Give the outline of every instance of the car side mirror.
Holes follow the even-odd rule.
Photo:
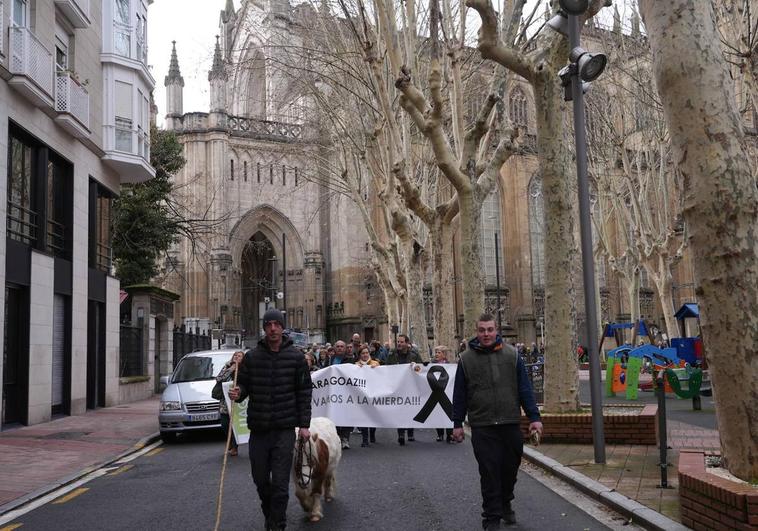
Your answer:
[[[169,382],[169,376],[161,376],[159,380],[160,384],[165,387],[166,386],[168,386]]]

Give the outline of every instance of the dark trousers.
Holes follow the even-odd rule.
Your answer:
[[[444,434],[449,442],[450,438],[451,440],[453,430],[451,429],[447,429],[437,428],[436,431],[438,438],[442,438]]]
[[[249,443],[249,454],[251,465],[252,477],[257,489],[261,502],[261,507],[266,520],[275,526],[283,527],[286,522],[286,510],[288,502],[289,482],[292,464],[295,438],[295,429],[288,429],[251,433]]]
[[[229,414],[221,413],[220,418],[222,429],[225,435],[228,436],[230,425],[230,418]],[[232,433],[230,441],[230,450],[238,447],[234,434]]]
[[[362,438],[362,443],[366,444],[369,443],[369,437],[371,442],[375,442],[375,436],[376,428],[372,427],[370,428],[364,427],[359,428]]]
[[[414,428],[410,428],[406,429],[402,428],[397,430],[398,437],[404,437],[405,432],[407,431],[407,434],[409,438],[415,437],[414,436]]]
[[[353,429],[353,427],[337,427],[337,432],[341,440],[345,440],[350,438],[349,437]]]
[[[523,451],[523,437],[518,424],[508,424],[495,426],[471,427],[471,442],[475,457],[479,465],[480,481],[483,501],[482,506],[482,517],[485,522],[501,519],[514,496],[514,488]]]

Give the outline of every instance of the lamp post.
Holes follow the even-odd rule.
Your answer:
[[[499,250],[499,242],[498,231],[496,230],[494,234],[495,251],[496,273],[496,308],[497,316],[498,334],[502,334],[501,300],[500,299],[500,273]]]
[[[588,0],[560,0],[561,7],[568,16],[568,32],[571,64],[559,73],[567,90],[566,98],[572,98],[575,135],[580,228],[586,320],[585,324],[590,362],[590,382],[594,457],[596,463],[605,463],[606,459],[603,426],[601,373],[598,353],[597,312],[595,297],[595,279],[587,167],[587,152],[584,96],[585,82],[590,82],[601,74],[606,62],[605,56],[601,54],[589,54],[580,48],[580,17],[588,7]]]

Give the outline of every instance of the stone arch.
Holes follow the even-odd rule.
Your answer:
[[[230,233],[229,246],[233,264],[235,268],[239,268],[242,261],[242,253],[247,242],[258,232],[262,233],[271,243],[276,256],[282,256],[282,234],[286,239],[286,260],[288,269],[298,269],[303,267],[305,251],[302,240],[296,228],[288,218],[281,211],[270,205],[263,204],[257,206],[249,211],[235,224]]]

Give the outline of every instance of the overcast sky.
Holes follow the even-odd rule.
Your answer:
[[[226,4],[226,0],[155,0],[149,9],[148,20],[149,41],[148,60],[156,81],[155,100],[158,106],[158,124],[162,124],[166,112],[164,78],[167,74],[173,40],[177,40],[177,51],[181,73],[185,81],[183,111],[188,112],[196,111],[207,112],[209,107],[209,100],[207,74],[211,66],[216,34],[219,29],[219,14]],[[612,10],[606,8],[603,13],[606,23],[610,23]],[[627,18],[625,5],[629,0],[620,2],[623,19]],[[528,0],[527,11],[538,0]],[[235,8],[239,8],[241,0],[234,0]],[[289,0],[295,5],[299,0]]]
[[[152,73],[156,80],[155,99],[158,106],[158,123],[161,124],[166,113],[164,79],[167,74],[170,59],[172,40],[177,40],[177,51],[181,73],[185,81],[183,112],[199,111],[208,112],[209,104],[207,73],[211,66],[215,36],[218,32],[219,14],[226,4],[225,0],[155,0],[148,12],[149,52],[148,62],[152,67]],[[235,0],[235,7],[239,6],[239,0]]]

